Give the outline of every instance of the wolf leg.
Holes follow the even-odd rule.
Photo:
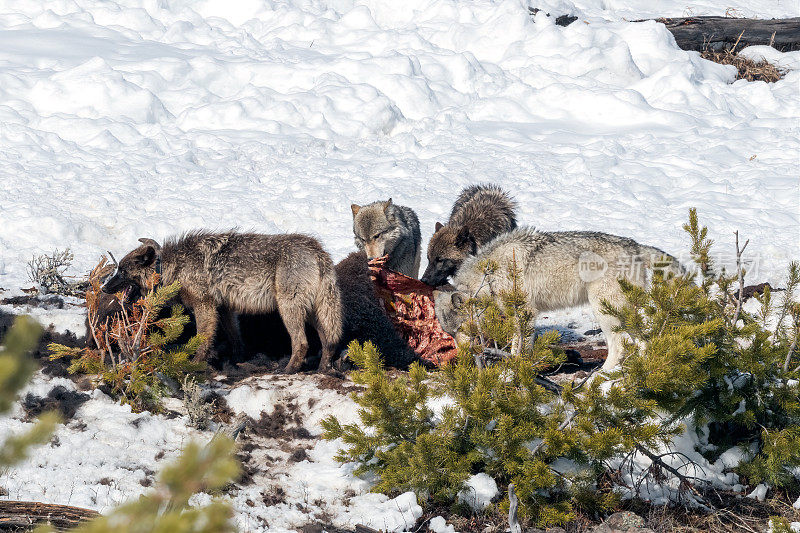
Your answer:
[[[322,355],[318,369],[319,372],[328,372],[331,368],[331,362],[333,355],[334,347],[327,335],[324,327],[317,323],[316,326],[316,330],[319,336],[322,348]]]
[[[619,320],[602,312],[602,300],[608,301],[616,307],[624,304],[624,296],[619,288],[617,279],[612,280],[598,280],[599,286],[590,287],[588,291],[588,299],[595,318],[606,339],[608,351],[607,357],[602,367],[603,370],[609,370],[621,364],[624,357],[624,334],[613,330],[619,325]]]
[[[204,341],[197,350],[194,359],[200,361],[206,361],[214,357],[213,343],[215,338],[219,318],[216,306],[211,302],[199,302],[193,309],[196,321],[198,334],[204,337]]]
[[[300,370],[304,362],[308,348],[308,342],[305,334],[306,310],[290,301],[278,301],[278,307],[279,313],[288,332],[291,338],[292,352],[290,360],[285,369],[285,373],[294,373]]]
[[[244,349],[244,344],[242,339],[238,315],[233,311],[226,307],[221,308],[221,322],[224,330],[232,345],[233,355],[235,361],[243,361]]]

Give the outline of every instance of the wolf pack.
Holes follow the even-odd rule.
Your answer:
[[[352,206],[354,240],[357,250],[336,265],[317,238],[302,234],[258,234],[254,233],[194,231],[167,239],[162,245],[150,238],[139,239],[140,245],[122,258],[102,286],[104,293],[142,293],[155,272],[163,284],[180,283],[179,302],[193,312],[198,333],[205,339],[194,357],[205,362],[216,357],[215,342],[220,325],[226,335],[234,357],[241,358],[244,351],[240,315],[256,315],[277,312],[291,340],[291,355],[284,371],[291,374],[302,369],[309,351],[309,328],[317,333],[321,355],[318,370],[325,373],[350,340],[374,341],[394,367],[407,365],[415,356],[396,331],[380,305],[370,279],[368,261],[385,256],[385,267],[418,279],[422,252],[420,222],[413,209],[388,200]],[[624,353],[624,335],[616,330],[618,320],[603,312],[603,301],[617,308],[625,302],[619,278],[644,287],[657,269],[678,273],[683,270],[675,258],[654,247],[640,244],[632,239],[593,231],[541,231],[517,224],[518,206],[509,193],[494,185],[471,185],[459,193],[446,223],[437,222],[427,248],[427,266],[420,280],[437,288],[434,292],[436,314],[444,330],[455,336],[465,319],[462,309],[468,299],[479,296],[499,297],[511,284],[509,276],[494,276],[487,282],[485,264],[514,265],[533,316],[539,313],[588,304],[608,343],[608,356],[602,368],[609,369],[620,364]]]

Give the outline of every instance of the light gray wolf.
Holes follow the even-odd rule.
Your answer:
[[[459,195],[453,207],[447,224],[436,223],[435,232],[429,242],[427,253],[428,265],[421,280],[430,285],[439,286],[446,283],[449,276],[453,275],[461,264],[468,256],[475,255],[479,248],[497,236],[512,230],[517,226],[515,211],[517,205],[506,192],[494,185],[475,185],[465,188]]]
[[[316,239],[300,234],[268,235],[232,232],[218,233],[195,231],[168,240],[161,246],[152,239],[140,239],[141,245],[119,261],[116,271],[103,285],[104,292],[113,293],[130,284],[145,287],[154,272],[160,272],[162,284],[181,283],[179,297],[182,304],[194,311],[198,333],[206,338],[194,357],[199,360],[206,360],[213,356],[213,343],[219,321],[233,343],[236,356],[240,358],[243,348],[237,313],[259,314],[277,310],[291,338],[292,354],[285,372],[297,372],[303,364],[308,347],[305,324],[308,319],[318,332],[322,346],[321,371],[328,370],[334,350],[342,334],[341,299],[331,258]]]
[[[613,331],[619,324],[615,318],[602,312],[602,302],[606,299],[612,306],[621,307],[626,301],[619,283],[620,277],[640,286],[646,286],[656,268],[677,274],[683,271],[676,259],[656,248],[639,244],[631,239],[598,232],[541,232],[529,227],[522,227],[496,238],[482,248],[477,255],[467,258],[457,272],[453,280],[454,291],[436,291],[435,298],[437,316],[445,330],[455,335],[463,320],[460,308],[467,299],[480,295],[495,296],[510,288],[511,282],[506,274],[508,266],[514,262],[521,271],[520,279],[534,317],[539,312],[589,304],[608,344],[608,356],[602,368],[613,368],[621,362],[623,355],[623,333]],[[495,275],[487,276],[482,266],[487,261],[495,262],[501,269]]]
[[[418,217],[411,208],[394,204],[391,198],[387,201],[377,201],[364,206],[352,204],[351,208],[353,215],[353,229],[356,247],[365,252],[370,259],[389,255],[386,267],[414,278],[418,278],[421,255],[421,235]]]

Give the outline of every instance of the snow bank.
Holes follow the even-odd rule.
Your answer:
[[[449,525],[444,518],[440,516],[436,516],[429,521],[428,525],[429,529],[435,533],[456,533],[453,525]]]
[[[0,479],[9,499],[50,502],[106,511],[143,493],[154,480],[156,473],[168,462],[178,456],[183,447],[191,440],[207,443],[212,433],[203,434],[187,428],[187,420],[182,417],[171,419],[146,413],[132,413],[129,406],[121,406],[96,389],[91,394],[91,399],[82,405],[76,413],[75,419],[59,427],[50,443],[34,450],[30,458],[5,471]],[[22,397],[29,392],[44,397],[54,386],[62,385],[74,391],[74,383],[64,378],[46,378],[38,374],[31,384],[22,392]],[[27,430],[32,424],[20,421],[21,409],[17,406],[11,416],[0,417],[0,435],[6,436]]]
[[[738,55],[758,62],[765,61],[770,63],[782,69],[789,70],[800,70],[800,51],[784,52],[779,51],[771,46],[752,46],[746,47],[739,51]]]
[[[484,473],[479,473],[470,477],[465,483],[466,487],[458,495],[458,501],[466,504],[476,511],[482,511],[487,507],[491,505],[492,501],[499,493],[497,485],[494,479],[490,476]]]
[[[684,432],[672,440],[668,448],[654,449],[653,452],[659,454],[670,452],[660,458],[663,462],[685,475],[706,483],[711,488],[741,492],[744,488],[739,482],[738,475],[729,470],[734,467],[741,461],[745,454],[740,447],[735,447],[723,453],[714,463],[710,463],[700,452],[705,447],[693,425],[690,421],[684,427]],[[691,501],[693,496],[680,488],[678,479],[671,475],[665,483],[651,479],[644,480],[652,463],[650,458],[636,452],[632,458],[632,468],[623,468],[622,473],[626,487],[619,486],[615,488],[624,498],[639,497],[656,505],[666,505],[671,503]],[[755,490],[753,496],[760,495],[760,489]]]
[[[495,182],[511,190],[521,205],[520,222],[546,229],[592,229],[627,235],[679,255],[688,245],[680,227],[690,206],[697,206],[728,264],[734,228],[750,239],[748,259],[757,262],[756,279],[776,281],[790,259],[800,255],[793,230],[798,227],[796,164],[800,102],[796,97],[797,70],[776,84],[731,83],[733,70],[679,49],[663,24],[625,22],[626,18],[673,14],[674,4],[633,0],[548,0],[538,7],[579,14],[583,20],[562,29],[542,13],[533,19],[519,0],[482,1],[418,0],[403,6],[369,0],[263,3],[178,0],[168,3],[89,0],[52,6],[33,0],[0,3],[0,171],[4,193],[0,198],[0,286],[12,292],[26,285],[25,261],[32,255],[70,246],[75,254],[75,273],[88,270],[107,248],[122,255],[142,236],[157,238],[199,227],[314,233],[338,260],[353,248],[348,204],[390,197],[417,210],[426,240],[462,186],[481,181]],[[796,2],[760,0],[745,7],[761,17],[796,13]],[[702,0],[689,9],[720,14],[736,3]]]

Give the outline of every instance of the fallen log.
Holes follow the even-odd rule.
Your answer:
[[[655,19],[639,19],[631,22],[643,22],[654,20],[664,24],[673,35],[679,47],[685,50],[703,51],[708,50],[718,51],[732,48],[735,44],[738,49],[754,45],[769,45],[783,52],[800,50],[800,17],[781,19],[754,19],[713,16],[697,16],[695,17],[663,17]],[[570,15],[561,15],[556,18],[556,25],[567,26],[576,21],[577,17]],[[540,9],[529,7],[531,15],[538,13]]]
[[[0,531],[17,531],[21,529],[32,529],[35,525],[48,524],[60,530],[72,528],[84,521],[89,520],[99,515],[96,511],[70,506],[21,501],[0,500]]]
[[[800,50],[800,17],[785,19],[752,19],[711,16],[675,18],[660,18],[655,20],[664,24],[673,35],[679,47],[685,50],[703,51],[728,49],[736,45],[737,49],[755,45],[769,45],[783,52]]]

